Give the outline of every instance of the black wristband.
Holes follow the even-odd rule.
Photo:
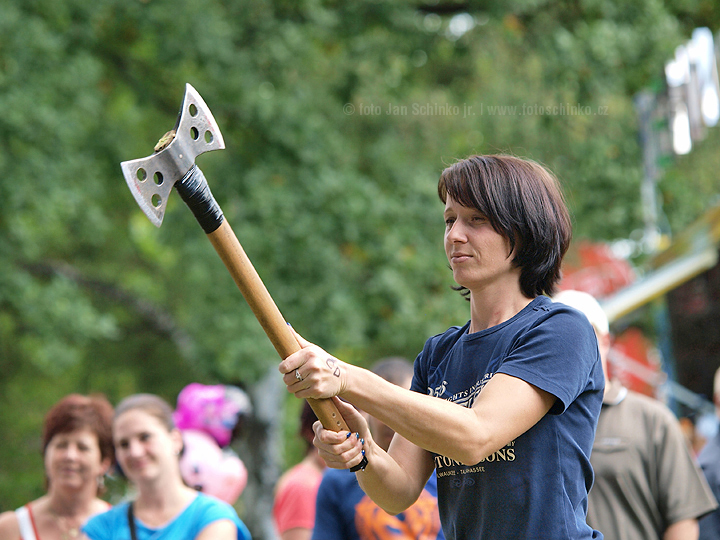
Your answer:
[[[363,456],[362,461],[358,464],[349,469],[352,472],[363,471],[366,467],[368,465],[368,461],[366,456]]]

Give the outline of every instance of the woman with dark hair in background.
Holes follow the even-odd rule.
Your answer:
[[[109,511],[94,517],[82,529],[91,540],[172,540],[181,538],[188,540],[250,540],[250,533],[229,504],[196,491],[185,484],[181,476],[179,461],[183,445],[181,433],[174,425],[171,407],[162,398],[149,394],[136,394],[125,399],[117,406],[113,423],[113,438],[118,462],[124,473],[137,489],[137,496],[134,501],[121,503]]]
[[[104,489],[104,476],[114,461],[111,429],[113,413],[113,408],[103,396],[85,396],[71,393],[52,407],[45,417],[42,439],[47,489],[46,494],[13,512],[7,512],[0,515],[0,540],[75,540],[81,537],[80,528],[90,517],[108,509],[109,504],[97,497]]]

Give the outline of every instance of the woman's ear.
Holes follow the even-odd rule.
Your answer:
[[[181,456],[184,448],[184,443],[180,429],[175,428],[170,433],[173,445],[173,451],[175,456]]]
[[[102,476],[106,475],[112,466],[113,465],[112,460],[108,457],[106,457],[101,460],[101,466]]]
[[[595,331],[598,338],[599,351],[602,357],[606,358],[612,345],[612,336],[608,333],[602,333]]]

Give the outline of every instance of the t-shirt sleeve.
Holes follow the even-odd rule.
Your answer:
[[[239,518],[234,508],[225,502],[208,496],[202,510],[199,522],[198,532],[214,522],[222,520],[230,520],[236,525],[238,532],[237,540],[250,540],[251,536],[246,526]]]
[[[450,328],[444,333],[435,335],[426,340],[422,350],[417,356],[413,366],[414,372],[411,384],[411,390],[423,394],[432,394],[431,390],[428,386],[429,375],[428,370],[432,369],[431,362],[433,358],[441,358],[452,346],[463,333],[465,333],[469,325],[469,321],[463,328],[455,326]]]
[[[410,389],[413,391],[425,394],[427,391],[427,382],[426,363],[423,359],[427,358],[430,352],[432,339],[428,339],[425,344],[422,351],[418,355],[413,365],[414,371]]]
[[[556,306],[543,318],[518,337],[510,353],[496,372],[519,378],[557,397],[558,400],[550,412],[559,415],[583,392],[595,385],[602,385],[603,377],[592,377],[593,370],[601,370],[600,359],[596,335],[588,320],[581,313],[566,306]]]

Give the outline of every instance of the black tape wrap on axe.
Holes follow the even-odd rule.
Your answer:
[[[213,196],[204,175],[197,165],[193,165],[180,181],[176,182],[175,186],[181,197],[192,211],[205,233],[209,234],[215,231],[224,222],[224,216],[219,206]]]

